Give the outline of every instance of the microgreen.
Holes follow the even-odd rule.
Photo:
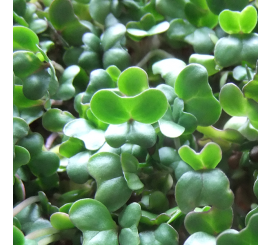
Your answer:
[[[139,0],[13,0],[13,216],[13,243],[17,245],[79,244],[90,245],[228,245],[258,245],[258,16],[258,1],[240,0]]]

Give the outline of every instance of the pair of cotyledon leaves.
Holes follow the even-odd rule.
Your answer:
[[[98,244],[109,244],[116,245],[118,244],[117,225],[113,220],[110,213],[104,205],[97,200],[89,199],[83,199],[74,203],[69,210],[70,219],[75,226],[83,232],[84,243],[91,245]],[[137,227],[142,215],[140,205],[136,203],[132,203],[123,210],[118,217],[118,222],[122,229],[121,230],[119,236],[119,241],[121,245],[136,245],[140,244],[145,245],[150,243],[159,245],[168,244],[178,244],[178,234],[169,224],[161,224],[155,231],[138,233]]]
[[[131,67],[122,72],[118,79],[118,84],[119,92],[117,91],[105,89],[100,90],[94,94],[90,102],[90,107],[93,113],[99,120],[112,124],[122,124],[132,119],[139,122],[147,124],[152,124],[161,118],[165,113],[168,107],[168,103],[165,94],[157,89],[149,88],[146,72],[140,68],[135,67]],[[175,85],[175,92],[184,102],[186,111],[194,115],[197,119],[199,125],[206,126],[211,125],[217,121],[221,112],[221,108],[219,103],[215,98],[212,93],[211,87],[208,83],[208,78],[207,71],[203,66],[196,64],[191,64],[182,70],[176,80]]]

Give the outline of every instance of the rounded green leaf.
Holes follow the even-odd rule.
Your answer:
[[[133,96],[137,95],[145,90],[149,88],[148,83],[148,77],[146,72],[142,69],[138,67],[129,67],[129,68],[123,71],[120,75],[117,82],[118,83],[118,87],[120,91],[121,92],[128,96]]]
[[[222,67],[226,67],[234,65],[239,64],[243,61],[245,61],[255,65],[258,59],[258,35],[253,33],[251,34],[234,34],[227,36],[229,37],[224,37],[218,40],[215,47],[214,53],[215,59],[217,64]]]
[[[32,21],[29,26],[30,29],[34,31],[34,32],[38,34],[43,32],[47,29],[48,25],[46,21],[42,19],[37,19],[33,21]]]
[[[215,61],[214,56],[210,55],[196,54],[192,54],[189,58],[189,63],[195,63],[199,64],[203,66],[207,69],[208,75],[209,76],[216,74],[216,73],[220,71],[215,69],[216,65]]]
[[[123,206],[130,197],[132,192],[128,187],[123,175],[121,166],[120,157],[113,153],[100,152],[102,153],[97,153],[92,156],[89,161],[87,165],[88,171],[92,177],[96,179],[97,185],[97,190],[95,195],[95,199],[101,202],[112,212],[118,209]]]
[[[44,143],[44,139],[43,138],[40,134],[35,132],[36,133],[31,133],[26,136],[18,141],[17,144],[27,149],[31,155],[35,155],[40,152],[42,151],[42,147]]]
[[[66,124],[76,118],[70,113],[66,111],[61,111],[60,109],[52,108],[54,109],[50,109],[45,113],[43,115],[42,120],[42,124],[45,129],[52,132],[61,132]]]
[[[65,28],[68,24],[74,22],[76,19],[71,2],[67,0],[54,0],[50,6],[49,11],[50,20],[53,25],[55,28],[60,30]]]
[[[61,144],[59,148],[59,153],[63,156],[69,158],[84,150],[85,150],[84,142],[78,138],[70,137],[69,139]]]
[[[18,169],[23,165],[27,164],[30,160],[30,155],[28,150],[23,147],[15,145],[14,151],[15,155],[13,159],[13,175],[15,175]]]
[[[26,50],[34,52],[37,52],[38,50],[37,46],[35,46],[39,44],[39,39],[37,35],[30,29],[26,27],[20,26],[13,26],[13,51],[22,50]]]
[[[204,126],[208,126],[213,124],[219,119],[221,112],[221,107],[217,99],[213,95],[212,90],[208,82],[208,74],[206,69],[202,66],[198,64],[190,64],[182,70],[176,80],[175,85],[175,91],[179,98],[181,98],[184,102],[186,111],[192,114],[196,117],[198,121],[198,125]]]
[[[27,77],[23,79],[23,92],[24,94],[28,99],[35,100],[41,99],[46,93],[48,91],[50,82],[51,82],[52,78],[48,72],[47,70],[42,70],[35,73],[34,73]]]
[[[128,52],[122,48],[111,48],[104,53],[102,58],[103,64],[104,69],[106,69],[110,66],[114,65],[118,67],[121,71],[129,67],[131,61],[130,60],[130,56]]]
[[[225,112],[232,116],[242,117],[247,116],[249,119],[252,125],[256,128],[258,128],[258,104],[254,100],[245,98],[241,91],[235,84],[229,83],[225,85],[221,88],[220,95],[220,102]]]
[[[227,9],[235,11],[241,11],[244,7],[248,5],[249,1],[250,0],[236,0],[238,1],[230,0],[218,0],[220,1],[212,0],[206,0],[209,8],[213,13],[217,15],[222,11],[225,9]]]
[[[111,8],[111,1],[107,0],[102,2],[98,0],[91,0],[89,7],[90,14],[94,20],[102,24],[106,23],[105,22],[105,19],[110,12]]]
[[[219,16],[219,20],[221,28],[226,32],[230,34],[245,33],[250,33],[255,27],[257,23],[257,12],[255,8],[255,7],[249,5],[245,7],[242,11],[243,12],[238,12],[227,10],[222,11]]]
[[[219,22],[222,29],[226,32],[230,34],[233,34],[238,33],[241,31],[240,18],[241,15],[240,12],[236,12],[228,10],[225,10],[221,12],[219,16]]]
[[[135,121],[131,121],[123,124],[117,125],[110,125],[107,129],[105,133],[105,138],[107,143],[111,146],[115,148],[117,148],[125,144],[125,143],[129,143],[139,145],[144,148],[149,148],[153,146],[156,142],[157,136],[154,129],[152,125],[148,125],[143,123],[140,123]]]
[[[116,225],[114,221],[113,221],[109,211],[108,210],[103,204],[96,200],[88,198],[84,199],[82,199],[75,202],[71,207],[69,211],[69,215],[70,219],[75,226],[79,229],[84,232],[87,231],[100,231],[116,229]]]
[[[140,180],[137,174],[138,172],[139,163],[137,159],[132,155],[128,153],[124,152],[123,152],[120,157],[121,161],[121,164],[123,171],[124,176],[128,186],[131,190],[138,190],[144,187],[143,183]]]
[[[75,227],[73,223],[71,222],[68,214],[60,212],[56,212],[50,216],[50,221],[53,227],[59,230],[61,230],[70,229]]]
[[[28,124],[21,118],[17,117],[13,117],[13,142],[14,146],[15,144],[19,139],[24,137],[28,134],[29,128]]]
[[[218,16],[217,16],[210,11],[206,3],[206,1],[192,1],[187,3],[186,4],[184,9],[187,18],[190,23],[198,27],[207,26],[205,27],[214,28],[218,23]]]
[[[234,196],[232,191],[229,188],[229,181],[225,174],[221,170],[217,169],[210,170],[189,171],[182,175],[178,181],[176,185],[175,193],[176,201],[181,211],[186,214],[193,210],[197,207],[206,205],[213,206],[219,209],[226,209],[230,207],[233,203]],[[190,193],[194,193],[191,196]]]
[[[130,204],[118,215],[119,224],[124,228],[128,228],[135,225],[136,226],[138,225],[141,217],[141,206],[137,203],[135,202]]]
[[[38,177],[47,177],[53,175],[57,170],[60,164],[59,158],[55,153],[51,152],[41,152],[38,154],[33,156],[28,164],[29,168],[30,168],[32,173]]]
[[[249,221],[246,227],[239,232],[235,230],[230,229],[223,232],[217,237],[217,245],[223,245],[227,244],[236,245],[253,245],[258,244],[258,214],[254,214],[249,220]]]
[[[205,232],[213,236],[221,232],[230,228],[232,224],[233,218],[233,213],[232,208],[225,209],[223,210],[214,207],[209,210],[210,211],[202,212],[198,212],[194,211],[187,214],[184,221],[185,227],[190,234],[192,234],[198,232]]]
[[[85,148],[91,150],[96,150],[98,149],[104,144],[105,140],[104,135],[104,131],[99,129],[95,129],[91,122],[85,119],[81,118],[77,119],[75,119],[69,122],[65,125],[63,130],[64,134],[70,137],[74,137],[79,139],[83,141],[85,145]]]
[[[244,33],[248,33],[252,32],[252,31],[255,27],[257,23],[257,13],[256,8],[250,5],[246,7],[242,10],[240,17],[240,19],[241,31]]]
[[[220,148],[220,146],[213,142],[209,142],[211,143],[207,143],[201,151],[200,153],[197,153],[187,145],[182,146],[178,151],[181,158],[182,159],[191,166],[194,170],[207,169],[214,169],[221,160],[222,158],[222,152]]]
[[[169,59],[164,59],[153,64],[152,68],[153,72],[153,74],[161,74],[161,75],[165,80],[166,83],[171,86],[174,87],[174,84],[177,77],[181,71],[186,65],[183,61],[175,58],[167,58]]]
[[[147,124],[151,124],[159,120],[165,113],[167,109],[168,103],[165,95],[160,90],[154,89],[149,89],[136,96],[131,98],[123,98],[123,102],[124,100],[128,101],[125,104],[129,110],[132,118],[137,121],[143,123]]]
[[[76,183],[81,184],[85,183],[90,177],[87,170],[87,164],[91,155],[92,154],[88,151],[83,151],[69,158],[68,165],[66,169],[67,171],[67,173],[70,179]]]
[[[24,78],[30,75],[36,71],[42,66],[42,62],[40,60],[33,52],[25,51],[18,51],[13,53],[13,71],[15,75],[21,78]]]
[[[207,234],[209,233],[201,232],[197,232],[188,237],[189,238],[185,241],[184,245],[192,245],[196,244],[205,245],[216,245],[216,238],[214,236]]]
[[[17,227],[13,225],[13,244],[19,245],[23,245],[25,244],[25,240],[24,235],[21,230],[17,228]]]
[[[135,226],[130,227],[132,228],[123,228],[120,233],[119,236],[119,241],[120,245],[139,245],[140,243],[140,241],[137,227]]]
[[[165,95],[170,105],[173,104],[174,101],[177,96],[174,91],[174,88],[173,87],[166,84],[161,84],[157,86],[156,89],[158,89],[162,91]],[[177,75],[178,77],[178,74]]]
[[[130,119],[130,115],[126,109],[124,105],[124,100],[119,96],[115,93],[111,91],[102,89],[95,93],[92,98],[90,102],[90,106],[91,110],[96,117],[100,120],[107,123],[114,124],[120,124],[125,122],[129,120]]]

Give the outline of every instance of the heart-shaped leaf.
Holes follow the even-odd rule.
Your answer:
[[[63,130],[64,134],[70,137],[74,137],[79,139],[83,141],[85,145],[86,149],[92,150],[96,150],[98,149],[103,145],[105,141],[104,132],[103,130],[95,129],[95,128],[89,121],[82,118],[78,118],[80,119],[75,119],[66,124]]]
[[[207,5],[206,0],[200,1],[195,1],[193,0],[187,3],[186,4],[184,10],[185,10],[185,14],[189,22],[198,27],[202,27],[205,26],[211,28],[211,29],[215,27],[218,23],[218,16],[212,13],[209,9]]]
[[[215,47],[214,54],[216,62],[219,66],[224,67],[233,66],[231,65],[240,64],[243,60],[252,64],[256,64],[258,57],[258,35],[254,33],[250,34],[234,34],[227,36],[229,37],[224,37],[218,40]]]
[[[188,237],[189,238],[185,241],[184,245],[192,245],[198,243],[196,244],[205,245],[216,245],[216,238],[214,236],[207,234],[209,233],[201,232],[197,232]]]
[[[196,207],[208,205],[215,207],[219,209],[227,209],[232,205],[234,197],[233,192],[229,188],[229,181],[225,174],[221,170],[217,169],[213,169],[209,170],[188,171],[179,179],[176,185],[175,193],[176,201],[181,211],[186,214],[195,209]],[[191,196],[190,193],[194,193]]]
[[[73,223],[71,222],[68,214],[61,212],[56,212],[50,216],[50,221],[53,227],[59,230],[71,229],[71,228],[75,227]]]
[[[222,29],[226,32],[230,34],[246,33],[250,33],[255,27],[257,23],[257,13],[256,8],[250,5],[245,7],[242,11],[243,12],[238,12],[227,10],[222,11],[219,15],[219,22]]]
[[[70,220],[77,228],[83,232],[83,243],[91,245],[100,244],[105,244],[118,245],[117,236],[117,230],[116,232],[117,227],[110,214],[107,208],[100,202],[92,199],[86,198],[87,199],[82,199],[75,202],[71,207],[69,212]]]
[[[203,232],[207,233],[211,235],[215,235],[221,232],[230,228],[232,224],[233,218],[233,213],[232,208],[221,210],[214,207],[208,211],[202,212],[198,212],[194,211],[187,214],[184,221],[185,227],[190,234],[192,234],[198,232]]]
[[[135,121],[131,121],[123,124],[117,125],[110,125],[106,131],[105,134],[105,138],[107,143],[111,146],[115,148],[117,148],[125,144],[126,143],[136,144],[142,146],[140,147],[148,148],[152,147],[156,142],[157,136],[154,129],[152,125],[149,125],[141,123]]]
[[[186,65],[182,60],[174,58],[167,58],[169,59],[164,59],[153,64],[152,68],[153,72],[153,74],[161,74],[161,75],[165,80],[166,83],[171,86],[174,87],[174,84],[177,77],[181,71]]]
[[[84,151],[75,155],[70,158],[69,159],[68,165],[66,171],[67,169],[67,173],[70,179],[76,183],[81,184],[85,183],[90,177],[87,170],[87,164],[91,155],[92,154],[88,151]]]
[[[139,94],[145,90],[149,88],[148,83],[148,76],[146,72],[142,69],[138,67],[130,67],[122,72],[117,80],[119,91],[128,96],[134,96]]]
[[[212,90],[208,82],[208,75],[207,71],[203,66],[196,64],[191,64],[182,70],[176,80],[175,85],[175,91],[179,98],[181,98],[184,102],[186,111],[194,115],[197,119],[199,125],[204,126],[208,126],[213,124],[219,119],[221,112],[221,107],[217,99],[213,95]]]
[[[170,26],[167,32],[169,39],[177,41],[182,41],[188,43],[193,46],[195,52],[201,54],[205,54],[212,53],[213,50],[215,45],[211,38],[211,36],[213,37],[217,37],[216,36],[215,32],[211,29],[207,27],[201,27],[197,29],[196,27],[191,24],[186,20],[180,19],[175,19],[171,21]]]
[[[132,155],[128,153],[125,152],[121,154],[120,158],[124,176],[128,186],[131,190],[138,190],[144,187],[143,183],[140,180],[137,174],[138,174],[138,170],[139,164],[138,160]]]
[[[215,57],[211,55],[196,54],[192,54],[189,58],[189,63],[195,63],[199,64],[203,66],[207,69],[208,75],[209,76],[211,76],[219,72],[220,71],[216,69],[216,66]]]
[[[159,34],[164,32],[169,28],[170,24],[166,21],[156,24],[156,22],[154,16],[150,13],[148,13],[142,17],[141,18],[139,22],[133,22],[135,21],[128,22],[126,26],[128,35],[133,39],[133,40],[138,41],[144,37]]]
[[[243,94],[239,88],[234,84],[233,83],[229,83],[225,85],[221,88],[220,95],[220,101],[221,105],[225,112],[232,116],[243,117],[248,117],[252,125],[257,129],[258,127],[258,104],[253,100],[245,98]]]
[[[199,154],[197,153],[187,145],[182,146],[178,151],[181,158],[187,163],[195,170],[206,169],[214,169],[221,160],[222,158],[222,152],[220,148],[216,143],[212,142],[206,144]]]
[[[141,245],[155,244],[165,245],[167,244],[174,245],[178,245],[178,234],[176,230],[173,227],[166,223],[162,223],[155,231],[149,231],[141,232],[139,233]]]
[[[26,27],[20,26],[13,26],[13,51],[21,50],[25,50],[35,52],[39,51],[38,50],[37,46],[39,43],[39,39],[37,35],[30,29]]]
[[[45,113],[43,115],[42,120],[42,124],[45,129],[52,132],[59,132],[63,130],[63,128],[66,124],[76,118],[70,113],[66,111],[61,111],[60,109],[52,108],[54,109],[50,109]]]
[[[97,190],[95,195],[95,199],[101,202],[112,212],[118,209],[123,206],[130,197],[132,192],[128,187],[128,186],[122,172],[120,157],[113,153],[100,152],[102,153],[97,153],[92,156],[89,161],[87,167],[88,167],[88,171],[92,177],[96,179],[97,185]]]
[[[90,102],[90,107],[93,113],[98,119],[107,123],[114,124],[121,124],[128,121],[131,118],[139,122],[150,124],[155,122],[165,114],[167,107],[167,100],[164,94],[160,90],[154,89],[148,89],[137,95],[133,97],[121,97],[112,91],[102,89],[95,93]]]
[[[167,198],[165,194],[160,191],[155,191],[147,195],[143,196],[141,202],[142,207],[152,212],[157,213],[161,213],[166,211],[169,207],[169,203]]]
[[[225,231],[220,234],[217,238],[217,245],[223,245],[227,244],[236,245],[253,245],[258,244],[258,214],[254,214],[250,219],[247,225],[247,227],[243,229],[239,232],[235,230],[231,229]]]

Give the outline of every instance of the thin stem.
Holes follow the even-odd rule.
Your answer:
[[[54,141],[58,136],[58,134],[57,133],[53,133],[47,138],[46,142],[45,147],[49,150],[51,147]]]
[[[178,209],[169,220],[168,222],[167,220],[167,224],[169,224],[175,220],[179,217],[183,215],[182,211],[179,209]]]
[[[46,245],[52,243],[52,242],[57,241],[61,239],[61,236],[59,234],[56,234],[49,236],[42,239],[38,242],[38,245]]]
[[[36,202],[40,201],[40,200],[39,196],[32,196],[34,197],[30,197],[26,199],[15,207],[14,209],[13,207],[13,217],[14,217],[22,210],[29,205],[30,205]]]
[[[136,66],[142,67],[143,66],[153,57],[157,55],[163,56],[165,58],[174,58],[174,56],[165,51],[160,49],[156,49],[156,50],[151,51],[147,53],[143,59],[138,63],[137,64]]]
[[[34,240],[34,239],[47,235],[52,235],[59,232],[60,230],[54,228],[54,227],[50,227],[48,228],[40,229],[30,233],[26,236],[25,237],[25,238]]]
[[[64,68],[58,63],[52,60],[53,61],[51,61],[55,69],[57,70],[62,74],[64,72]]]

